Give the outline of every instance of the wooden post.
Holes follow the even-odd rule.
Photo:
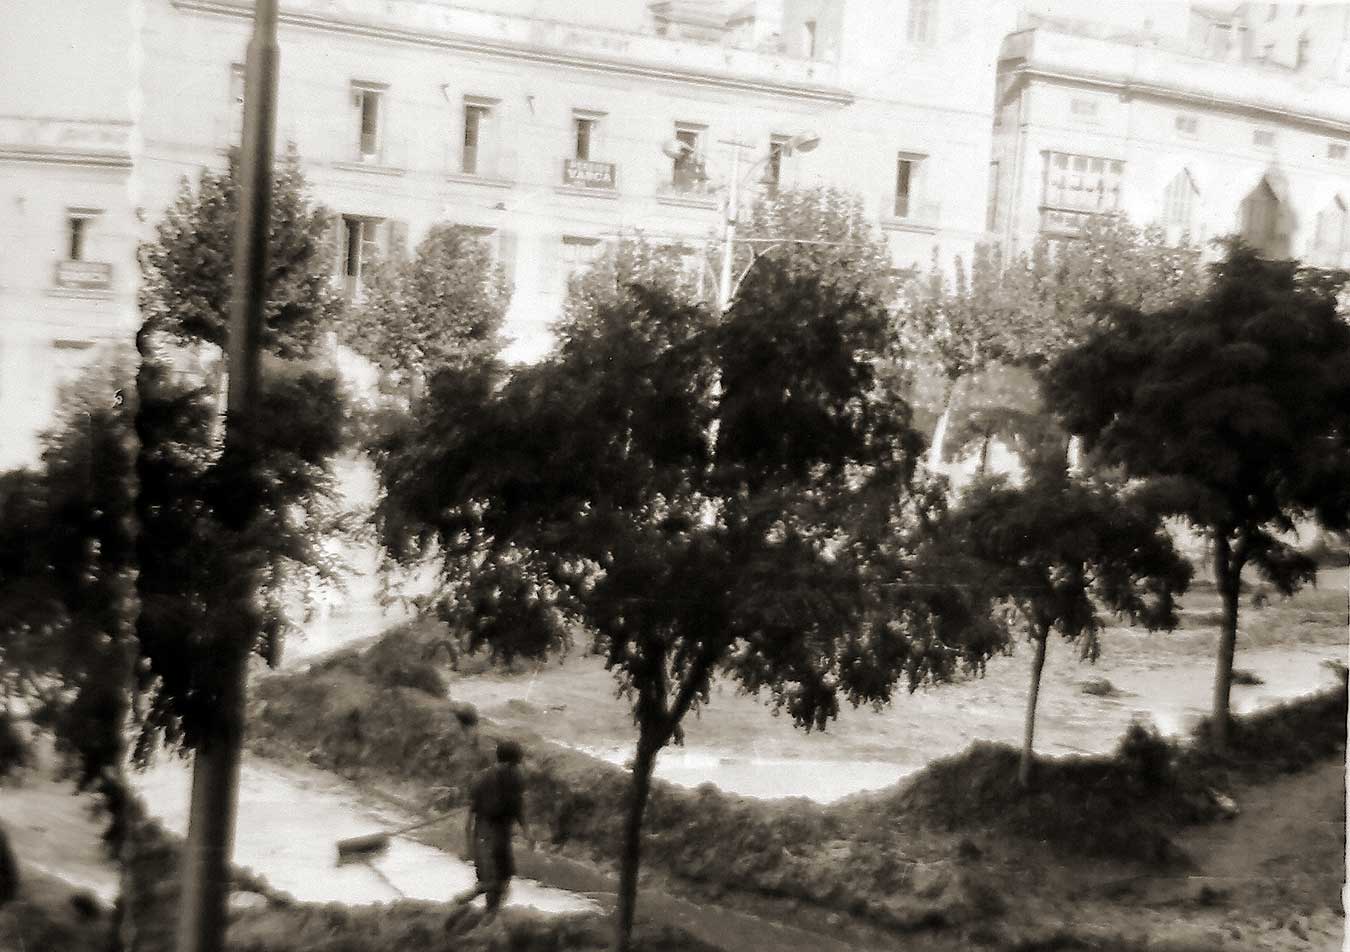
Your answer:
[[[182,886],[178,926],[178,952],[220,952],[224,949],[242,737],[248,655],[261,622],[256,596],[259,577],[255,567],[245,566],[228,592],[232,604],[220,606],[227,649],[219,657],[221,679],[218,706],[196,750],[188,841],[181,876]],[[272,187],[276,88],[279,57],[277,41],[277,0],[256,0],[253,34],[247,52],[243,143],[240,158],[241,181],[234,247],[234,282],[229,339],[229,386],[224,459],[238,461],[240,473],[250,473],[257,464],[252,416],[260,389],[260,342],[263,329]],[[240,530],[256,516],[256,501],[250,497],[231,518]]]

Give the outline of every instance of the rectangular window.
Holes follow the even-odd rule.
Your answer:
[[[491,112],[489,105],[467,102],[464,107],[463,120],[464,131],[461,170],[466,174],[481,174],[483,162],[484,134]]]
[[[562,257],[564,288],[571,277],[589,270],[601,253],[603,246],[601,240],[585,237],[565,235],[562,238]]]
[[[672,182],[675,187],[681,189],[691,189],[701,185],[705,178],[702,157],[702,140],[705,127],[693,124],[677,123],[675,129],[675,140],[682,145],[677,155],[673,158],[672,175]]]
[[[1255,130],[1253,134],[1253,144],[1259,147],[1266,148],[1270,148],[1274,146],[1275,142],[1275,135],[1273,131],[1267,130]]]
[[[379,230],[383,219],[349,215],[343,215],[342,220],[342,239],[340,267],[346,293],[351,296],[359,290],[363,276],[380,251]]]
[[[813,19],[809,19],[803,22],[802,33],[803,54],[806,58],[814,59],[816,55],[817,39],[817,21]]]
[[[591,160],[593,136],[597,122],[594,118],[582,116],[574,116],[574,158],[581,160]]]
[[[1047,170],[1043,204],[1052,208],[1071,209],[1093,212],[1115,211],[1119,203],[1124,163],[1118,160],[1053,152],[1047,154]]]
[[[907,38],[909,43],[925,45],[931,43],[934,35],[933,24],[935,0],[910,0],[908,12],[907,27]]]
[[[361,161],[377,161],[380,155],[382,140],[384,86],[376,84],[353,83],[353,100],[359,114],[358,154]]]
[[[1328,143],[1327,154],[1328,158],[1335,160],[1343,160],[1347,158],[1347,145],[1340,143]]]
[[[1198,118],[1193,116],[1177,115],[1174,120],[1175,128],[1179,135],[1190,137],[1198,135]]]
[[[1278,4],[1272,2],[1269,6],[1267,14],[1267,22],[1276,19],[1278,15]]]
[[[87,230],[90,220],[88,216],[75,214],[68,218],[67,261],[80,261],[84,259]]]
[[[897,158],[893,215],[898,218],[909,218],[916,212],[917,179],[923,157],[910,153],[901,153]]]
[[[767,186],[776,188],[780,185],[782,173],[782,162],[785,148],[790,137],[778,135],[773,135],[770,140],[764,175],[762,181]]]
[[[1072,98],[1070,105],[1070,110],[1072,115],[1078,118],[1093,118],[1097,116],[1098,112],[1098,103],[1092,99]]]

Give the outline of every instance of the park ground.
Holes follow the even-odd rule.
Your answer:
[[[1345,869],[1345,701],[1324,661],[1346,657],[1348,572],[1324,570],[1317,586],[1289,600],[1244,601],[1238,664],[1254,676],[1233,690],[1236,711],[1257,711],[1245,750],[1223,764],[1190,753],[1188,736],[1207,700],[1218,614],[1217,597],[1202,584],[1186,598],[1180,631],[1155,636],[1124,628],[1108,630],[1100,663],[1081,665],[1069,645],[1052,644],[1036,745],[1047,763],[1035,795],[1018,794],[1011,783],[1026,687],[1027,650],[992,662],[986,676],[900,698],[883,712],[848,711],[824,734],[802,734],[752,699],[726,688],[688,728],[687,749],[670,753],[650,808],[640,911],[646,950],[1007,950],[1326,950],[1342,948]],[[502,671],[470,657],[453,670],[434,653],[438,680],[420,684],[397,659],[418,656],[437,635],[433,626],[407,623],[376,639],[380,614],[366,611],[340,620],[353,650],[305,645],[303,665],[258,678],[251,717],[251,758],[270,769],[304,772],[415,813],[458,806],[467,777],[495,736],[525,738],[546,847],[520,858],[524,876],[597,898],[601,912],[558,917],[513,910],[499,924],[448,937],[439,929],[444,908],[437,903],[303,904],[258,883],[239,896],[231,948],[277,952],[606,948],[617,830],[632,723],[603,668],[579,647],[564,662]],[[0,913],[0,950],[97,950],[120,878],[99,847],[100,818],[54,772],[50,756],[0,789],[0,814],[25,871],[23,897]],[[1176,773],[1161,788],[1137,783],[1139,764],[1114,753],[1129,722],[1141,717],[1178,738]],[[173,839],[152,835],[137,872],[151,917],[172,917]],[[1238,803],[1239,814],[1225,821],[1195,797],[1215,786]],[[430,846],[457,853],[456,822],[418,834]],[[472,732],[454,728],[452,712],[468,704],[483,718]],[[737,797],[801,792],[809,788],[818,801]],[[732,794],[694,785],[699,777],[718,780]],[[349,734],[354,711],[364,720],[358,737]]]

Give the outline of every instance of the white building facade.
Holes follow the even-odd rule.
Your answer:
[[[1249,60],[1240,62],[1147,37],[1095,36],[1051,23],[1013,33],[1003,44],[998,76],[999,97],[994,134],[995,186],[990,195],[990,228],[1006,248],[1026,251],[1038,238],[1071,239],[1092,215],[1121,212],[1139,225],[1160,224],[1174,240],[1185,234],[1198,243],[1235,232],[1266,253],[1330,267],[1350,267],[1350,234],[1346,212],[1350,194],[1350,86],[1329,77]]]
[[[1023,248],[1048,229],[1071,235],[1076,214],[1109,206],[1143,220],[1177,220],[1201,238],[1235,230],[1246,217],[1272,235],[1271,248],[1330,262],[1343,254],[1346,134],[1350,101],[1331,25],[1304,51],[1304,71],[1217,54],[1219,32],[1257,16],[1243,7],[1217,11],[1150,2],[1113,12],[1098,37],[1027,20],[1090,8],[1065,0],[462,0],[281,0],[278,147],[297,149],[314,199],[334,213],[332,277],[356,297],[373,254],[412,246],[437,222],[455,222],[481,230],[513,282],[509,357],[531,360],[546,351],[568,278],[618,237],[636,232],[697,247],[721,232],[736,140],[746,186],[831,184],[857,192],[900,268],[950,262],[987,240]],[[0,263],[0,467],[33,459],[36,431],[51,417],[58,388],[104,340],[129,339],[135,326],[136,244],[147,239],[184,180],[221,165],[241,134],[243,63],[253,15],[250,0],[10,0],[0,56],[16,79],[0,91],[0,228],[8,239]],[[787,139],[809,131],[820,139],[810,153],[775,155]],[[1282,50],[1298,19],[1261,21]],[[672,159],[661,148],[673,138],[689,145],[692,159]],[[1172,47],[1184,41],[1201,53],[1178,58]],[[1165,35],[1152,46],[1120,37]]]

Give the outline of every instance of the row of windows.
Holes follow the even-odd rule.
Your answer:
[[[406,247],[408,230],[405,223],[397,220],[360,215],[342,215],[337,224],[337,253],[334,269],[348,297],[356,297],[360,292],[372,262],[381,257],[400,252]],[[569,276],[585,270],[601,256],[605,243],[599,238],[570,235],[562,235],[555,261],[561,264],[564,284]],[[468,230],[488,246],[494,257],[503,268],[509,281],[513,278],[515,261],[515,237],[509,232],[491,228],[469,226]]]
[[[464,96],[460,115],[462,134],[458,144],[458,171],[463,174],[495,178],[497,171],[490,160],[499,134],[495,124],[500,100],[488,97]],[[607,118],[604,112],[575,108],[572,113],[567,158],[583,163],[594,163],[605,168],[565,167],[563,184],[591,187],[614,188],[614,166],[603,161],[603,129]],[[385,160],[387,84],[356,80],[352,84],[352,101],[356,116],[354,160],[377,165]],[[705,124],[676,122],[673,129],[674,138],[687,147],[672,161],[670,186],[678,190],[699,190],[707,184],[703,161]],[[783,150],[789,136],[772,135],[765,158],[764,184],[777,185],[781,177]],[[232,66],[232,96],[234,107],[232,133],[237,139],[241,133],[244,80],[243,66]]]
[[[1118,210],[1125,163],[1107,158],[1052,152],[1047,154],[1043,199],[1043,230],[1071,232],[1082,225],[1084,217]],[[1290,255],[1288,211],[1269,179],[1264,177],[1242,202],[1239,211],[1239,232],[1254,246],[1276,256]],[[1309,260],[1315,264],[1339,264],[1350,251],[1350,224],[1345,197],[1337,195],[1317,216]],[[1186,231],[1196,231],[1201,192],[1190,170],[1181,170],[1164,188],[1161,223]]]
[[[1099,103],[1096,99],[1073,97],[1070,101],[1069,108],[1071,116],[1081,121],[1094,121],[1099,113]],[[1175,116],[1173,122],[1175,132],[1180,136],[1186,138],[1197,138],[1200,133],[1200,122],[1197,116],[1183,113]],[[1260,148],[1271,149],[1276,145],[1275,131],[1268,129],[1254,129],[1252,133],[1252,144]],[[1347,158],[1347,146],[1344,142],[1328,141],[1326,145],[1326,157],[1333,160],[1343,160]]]

